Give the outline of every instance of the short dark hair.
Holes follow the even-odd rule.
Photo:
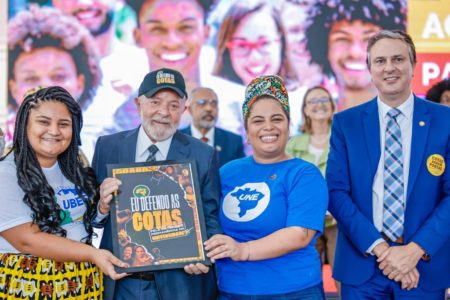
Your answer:
[[[433,85],[428,91],[426,95],[426,99],[438,103],[440,103],[442,94],[446,91],[450,91],[450,78],[447,78]]]
[[[367,50],[366,63],[370,70],[371,63],[370,60],[370,51],[373,46],[379,41],[383,39],[390,39],[403,41],[408,47],[408,52],[410,61],[412,65],[416,65],[417,61],[415,46],[412,39],[410,35],[405,32],[401,30],[382,30],[375,35],[370,38],[368,42]]]
[[[335,75],[328,60],[328,37],[333,24],[340,21],[349,21],[347,22],[359,21],[376,25],[382,28],[391,29],[406,29],[406,4],[404,0],[394,1],[360,0],[319,0],[316,4],[311,7],[308,14],[307,27],[305,31],[306,42],[306,46],[311,56],[311,61],[321,66],[324,74],[331,76]]]

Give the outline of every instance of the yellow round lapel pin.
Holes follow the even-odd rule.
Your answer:
[[[444,173],[445,169],[445,161],[443,157],[439,154],[433,154],[428,157],[427,162],[427,168],[430,173],[434,176],[440,176]]]

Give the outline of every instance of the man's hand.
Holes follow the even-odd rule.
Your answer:
[[[99,209],[100,213],[104,214],[105,215],[109,213],[110,212],[110,208],[111,202],[113,198],[113,193],[118,190],[121,184],[120,180],[116,178],[105,178],[101,185],[100,186],[100,192]]]
[[[414,288],[417,288],[419,280],[420,275],[416,267],[414,269],[405,275],[401,280],[396,280],[399,278],[398,277],[393,279],[396,281],[400,281],[402,289],[405,289],[410,290]]]
[[[383,242],[378,244],[373,248],[372,252],[378,259],[388,248],[389,250],[389,245],[385,242]]]
[[[197,275],[206,273],[209,271],[209,267],[201,263],[197,263],[195,264],[191,264],[184,266],[184,269],[186,273],[193,275]]]
[[[397,281],[401,281],[404,276],[413,270],[424,253],[423,249],[414,242],[410,242],[409,244],[402,246],[395,246],[391,247],[382,253],[378,259],[379,267],[388,278]]]

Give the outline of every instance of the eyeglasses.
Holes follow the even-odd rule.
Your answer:
[[[322,97],[320,98],[314,98],[307,100],[307,104],[312,104],[316,105],[321,104],[326,104],[330,102],[330,99],[326,97]]]
[[[217,107],[218,105],[218,101],[215,99],[200,99],[195,102],[194,103],[202,107],[206,106],[208,104],[213,107]]]
[[[270,53],[271,48],[274,43],[279,43],[280,39],[269,40],[265,38],[261,38],[254,42],[243,39],[235,39],[228,42],[225,46],[237,56],[241,57],[245,57],[249,55],[252,50],[257,50],[260,54],[265,55]]]

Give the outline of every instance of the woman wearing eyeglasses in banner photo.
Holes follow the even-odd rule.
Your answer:
[[[228,10],[224,17],[218,30],[216,43],[217,55],[212,74],[240,84],[248,85],[253,78],[263,75],[278,75],[283,78],[290,95],[292,111],[291,118],[293,125],[290,130],[298,128],[300,124],[300,111],[301,103],[306,87],[300,87],[295,70],[288,54],[288,47],[286,34],[280,17],[281,13],[281,6],[268,1],[236,1]],[[236,111],[228,113],[221,109],[221,118],[235,118],[240,115],[238,110],[243,102],[236,106]]]
[[[331,124],[336,107],[329,90],[319,86],[308,89],[305,95],[302,106],[302,124],[300,130],[301,134],[293,136],[287,143],[286,151],[293,156],[297,157],[312,163],[319,168],[324,177],[325,173],[330,146]],[[316,246],[321,258],[322,264],[326,262],[333,266],[337,232],[336,220],[327,212],[325,223],[325,234],[317,239]]]
[[[2,287],[0,291],[0,299],[93,299],[100,299],[103,291],[103,273],[114,279],[120,279],[127,274],[117,274],[114,269],[114,265],[123,267],[126,265],[106,250],[97,249],[91,245],[93,234],[93,224],[99,224],[105,216],[96,215],[98,192],[95,176],[92,169],[84,167],[78,155],[78,148],[82,123],[81,108],[71,95],[63,88],[54,86],[30,92],[21,103],[17,113],[12,147],[5,156],[0,158],[0,189],[2,193],[0,200],[0,272],[2,276]]]
[[[220,295],[219,299],[251,299],[255,296],[262,296],[266,299],[310,299],[324,299],[320,258],[313,244],[322,231],[328,200],[328,193],[324,178],[316,166],[298,158],[294,158],[284,151],[289,135],[290,110],[287,91],[281,78],[273,75],[259,77],[251,81],[247,88],[242,109],[248,141],[253,148],[253,155],[229,162],[220,169],[222,197],[220,201],[219,215],[224,234],[215,235],[205,242],[206,255],[216,262]]]

